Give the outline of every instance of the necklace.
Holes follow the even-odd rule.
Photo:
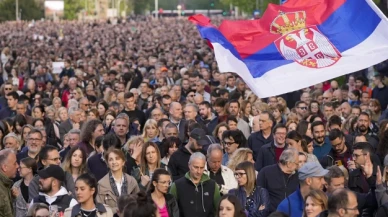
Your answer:
[[[88,217],[97,210],[96,209],[95,207],[94,209],[89,212],[89,214],[84,213],[87,212],[81,209],[81,212],[82,216],[87,217]]]

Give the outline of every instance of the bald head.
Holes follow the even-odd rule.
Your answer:
[[[176,102],[172,102],[170,105],[170,111],[169,109],[170,118],[176,121],[180,121],[182,118],[182,107],[180,103]]]
[[[200,94],[196,94],[194,98],[194,101],[196,105],[199,105],[202,101],[203,103],[204,99],[202,95]]]
[[[333,95],[332,94],[330,91],[325,91],[323,95],[323,103],[331,102],[332,100]]]

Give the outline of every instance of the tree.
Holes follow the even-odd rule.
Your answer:
[[[78,14],[83,8],[84,10],[84,5],[80,4],[84,1],[76,0],[64,0],[64,19],[73,20],[78,18]]]
[[[40,7],[39,6],[36,2],[37,1],[29,0],[19,0],[19,9],[21,12],[21,19],[24,20],[30,20],[34,19],[36,20],[40,19],[44,17],[44,8]],[[3,21],[16,20],[16,4],[15,0],[4,0],[0,2],[0,21]]]

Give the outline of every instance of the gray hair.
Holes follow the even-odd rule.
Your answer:
[[[193,103],[189,103],[184,106],[186,107],[193,107],[196,112],[198,112],[198,110],[199,110],[197,105]]]
[[[68,112],[69,116],[74,114],[75,112],[80,110],[80,108],[76,107],[70,107],[68,110]]]
[[[66,134],[70,135],[68,134],[76,134],[80,135],[81,131],[80,129],[72,129]]]
[[[282,165],[286,165],[289,162],[293,162],[295,161],[295,157],[296,155],[299,156],[299,151],[294,148],[287,148],[287,149],[283,151],[279,159],[279,161]]]
[[[196,152],[194,153],[190,156],[189,163],[190,164],[192,164],[190,163],[196,159],[199,159],[204,161],[205,162],[206,162],[206,158],[205,155],[200,152]]]
[[[13,149],[9,148],[5,149],[4,149],[0,151],[0,165],[3,165],[8,162],[7,160],[9,155],[11,154],[15,154],[15,151]]]
[[[223,150],[221,146],[219,145],[221,144],[216,143],[214,144],[212,144],[208,147],[207,152],[207,158],[209,159],[212,152],[213,151],[217,150],[221,151],[222,154]]]
[[[15,133],[11,132],[12,133],[8,133],[3,139],[3,144],[5,144],[6,139],[11,137],[15,139],[18,144],[20,145],[21,142],[19,138]]]
[[[203,79],[198,80],[200,81],[201,85],[206,86],[207,82]]]
[[[245,85],[245,83],[242,79],[238,78],[237,80],[236,78],[236,84],[244,83]]]

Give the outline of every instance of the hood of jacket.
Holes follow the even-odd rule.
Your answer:
[[[200,183],[203,183],[210,180],[210,177],[208,175],[204,174],[202,174],[200,181]],[[188,172],[185,174],[185,178],[186,178],[192,182],[190,175],[190,172]]]

